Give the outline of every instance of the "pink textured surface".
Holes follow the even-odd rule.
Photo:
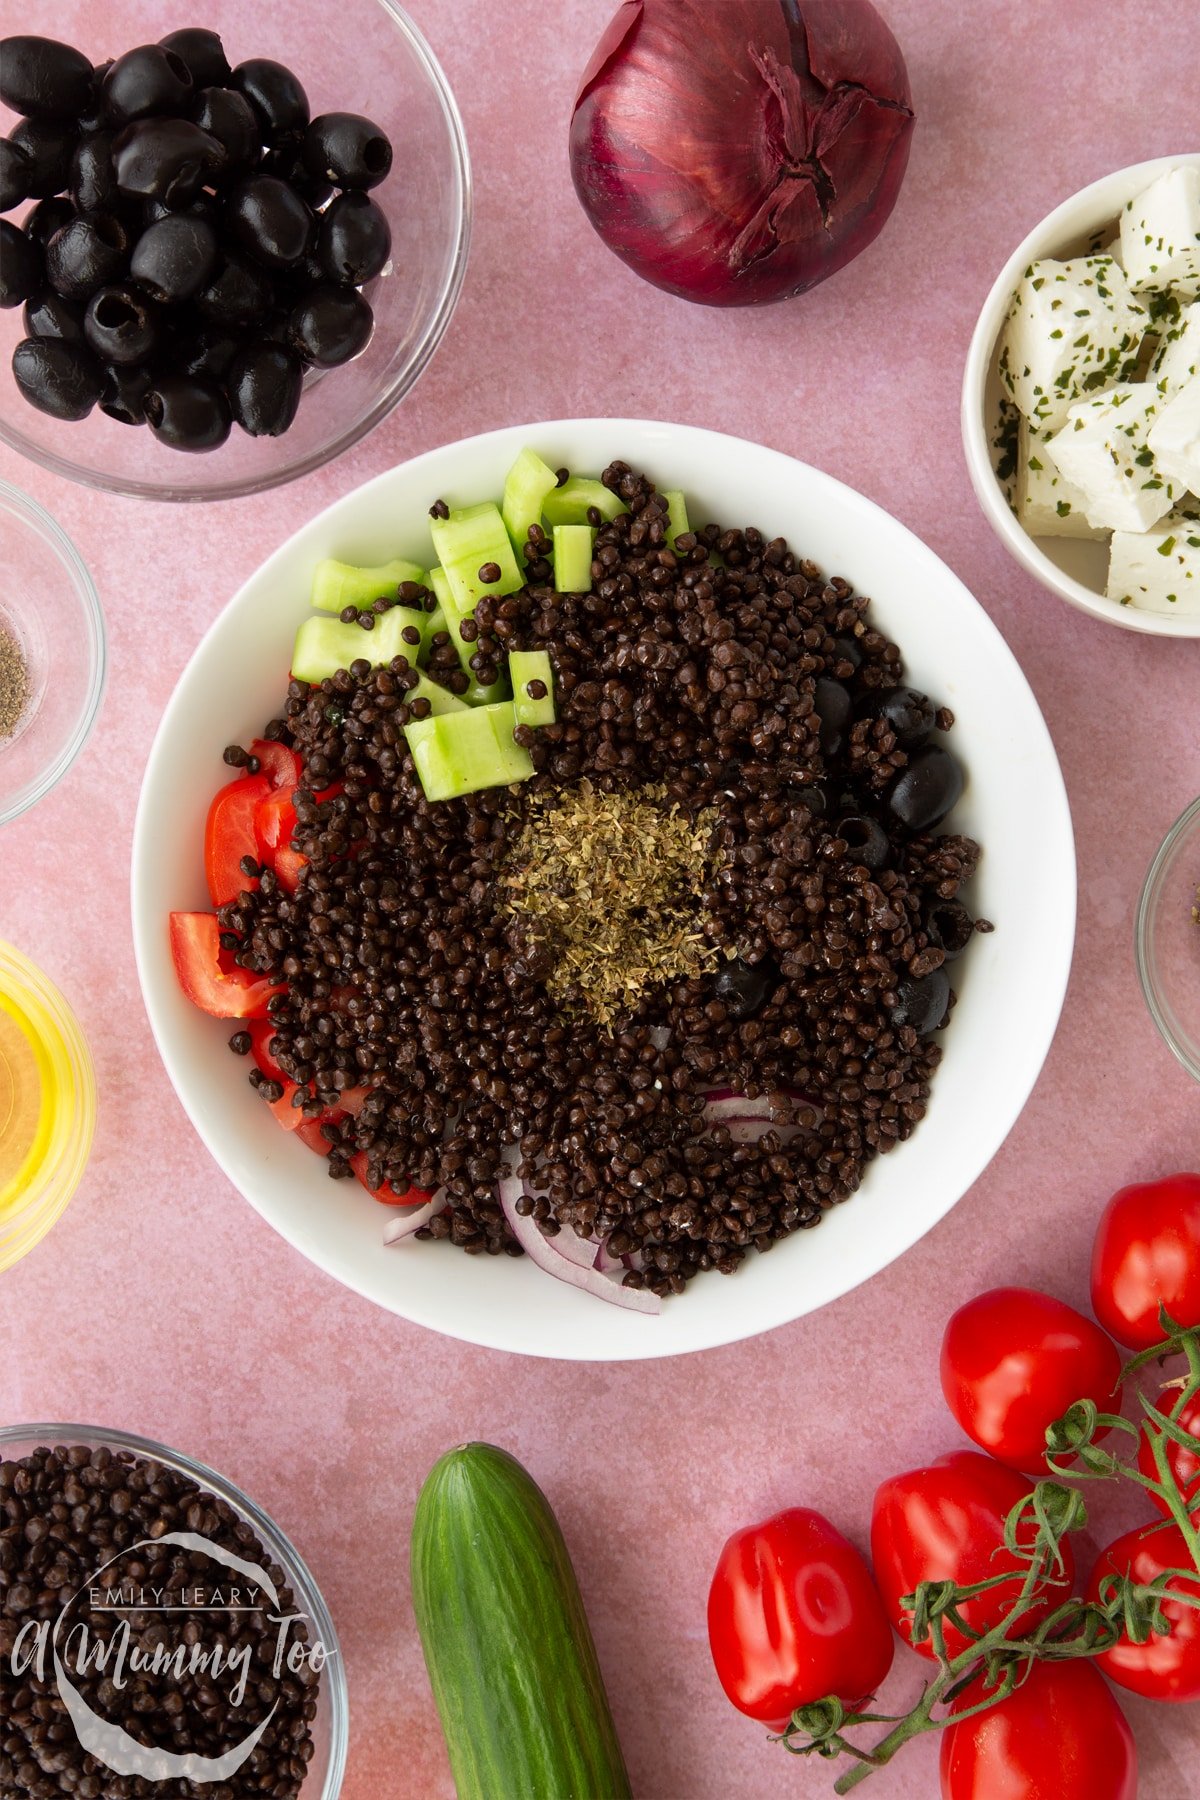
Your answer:
[[[38,1250],[2,1280],[0,1420],[73,1417],[151,1434],[211,1461],[269,1507],[312,1563],[343,1634],[354,1715],[346,1800],[450,1796],[449,1774],[413,1628],[406,1569],[410,1510],[426,1468],[451,1443],[482,1436],[513,1449],[546,1488],[572,1545],[638,1794],[648,1800],[749,1800],[828,1793],[828,1767],[793,1762],[725,1705],[708,1662],[703,1607],[712,1562],[729,1529],[790,1502],[822,1507],[862,1542],[873,1483],[958,1442],[940,1401],[935,1358],[945,1316],[979,1287],[1025,1280],[1080,1302],[1093,1220],[1120,1182],[1200,1163],[1200,1094],[1158,1040],[1137,992],[1130,941],[1136,892],[1156,843],[1200,785],[1200,645],[1134,637],[1080,617],[1041,591],[1006,559],[975,508],[957,427],[959,372],[975,313],[1009,248],[1059,198],[1116,165],[1195,146],[1194,82],[1200,35],[1194,0],[1112,5],[886,0],[883,7],[907,55],[920,121],[899,207],[881,239],[850,269],[804,300],[751,315],[694,309],[642,285],[602,248],[575,205],[565,162],[566,126],[576,77],[610,10],[608,1],[412,1],[460,98],[474,160],[478,221],[464,298],[438,357],[410,401],[340,465],[260,500],[175,510],[89,494],[4,455],[0,472],[41,499],[73,534],[99,585],[111,632],[111,684],[98,732],[68,781],[0,841],[0,932],[40,961],[75,1005],[96,1053],[102,1106],[94,1159],[70,1212]],[[137,784],[161,707],[216,608],[273,547],[323,504],[406,454],[519,417],[622,412],[673,416],[753,437],[825,467],[894,512],[948,559],[1001,626],[1029,675],[1056,738],[1074,810],[1080,859],[1079,945],[1063,1022],[1041,1081],[1004,1150],[947,1221],[889,1271],[826,1311],[756,1341],[665,1366],[553,1367],[466,1349],[387,1316],[335,1286],[282,1244],[214,1170],[160,1070],[137,993],[127,914],[127,866]],[[1184,1800],[1196,1791],[1195,1712],[1131,1702],[1147,1800]],[[880,1800],[929,1800],[937,1751],[925,1742],[870,1784]],[[321,50],[329,9],[313,6],[290,50],[298,67]],[[901,1654],[886,1697],[915,1691],[917,1662]]]

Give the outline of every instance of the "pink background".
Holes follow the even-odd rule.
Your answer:
[[[112,677],[98,731],[68,780],[0,841],[0,931],[43,964],[74,1003],[96,1053],[102,1110],[93,1160],[73,1207],[49,1238],[2,1282],[0,1419],[71,1418],[147,1433],[210,1461],[269,1508],[311,1561],[342,1633],[354,1711],[346,1800],[452,1794],[411,1616],[406,1569],[411,1505],[426,1469],[452,1443],[481,1436],[514,1450],[547,1489],[573,1549],[638,1794],[651,1800],[826,1794],[832,1771],[789,1759],[725,1704],[709,1664],[703,1610],[712,1563],[729,1530],[790,1503],[823,1508],[862,1542],[874,1483],[959,1442],[941,1401],[935,1363],[944,1318],[980,1287],[1027,1280],[1081,1303],[1092,1224],[1120,1183],[1200,1163],[1200,1093],[1158,1040],[1137,991],[1131,951],[1132,908],[1153,848],[1200,785],[1199,644],[1131,636],[1066,609],[1009,562],[976,509],[959,448],[958,385],[970,329],[994,272],[1027,229],[1064,195],[1119,165],[1196,146],[1194,71],[1200,59],[1195,0],[1059,1],[882,0],[908,60],[920,122],[899,206],[881,239],[848,270],[804,300],[752,314],[692,308],[641,283],[603,249],[575,203],[566,165],[566,129],[576,78],[610,11],[609,0],[412,0],[461,102],[475,165],[477,223],[464,296],[440,352],[413,397],[340,464],[259,500],[173,509],[93,494],[2,454],[0,472],[41,499],[70,530],[96,578],[109,619]],[[216,1172],[159,1068],[137,990],[128,922],[127,867],[137,788],[159,711],[217,607],[311,513],[393,462],[438,443],[516,420],[588,413],[667,415],[758,439],[828,469],[894,512],[951,563],[1003,629],[1034,686],[1058,745],[1075,815],[1081,871],[1078,949],[1064,1019],[1041,1081],[1001,1154],[948,1219],[889,1271],[831,1308],[755,1341],[666,1365],[554,1366],[468,1349],[401,1322],[337,1287],[284,1245]],[[1196,1715],[1131,1701],[1147,1800],[1182,1800],[1196,1791]],[[927,1740],[870,1783],[878,1798],[930,1796],[937,1750]],[[331,10],[311,4],[311,41],[288,46],[298,66],[319,52]],[[919,1665],[902,1652],[885,1698],[914,1694]]]

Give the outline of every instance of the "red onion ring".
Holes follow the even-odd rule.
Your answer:
[[[555,1240],[545,1238],[533,1215],[523,1216],[517,1211],[516,1201],[524,1195],[523,1183],[515,1177],[504,1177],[496,1184],[500,1204],[513,1235],[537,1267],[558,1279],[610,1303],[648,1315],[657,1315],[661,1309],[660,1299],[649,1290],[628,1288],[592,1267],[581,1267],[555,1248]]]
[[[391,1219],[385,1227],[383,1239],[385,1245],[391,1245],[411,1236],[444,1210],[448,1204],[448,1195],[444,1187],[436,1192],[430,1200],[412,1209],[406,1209]]]

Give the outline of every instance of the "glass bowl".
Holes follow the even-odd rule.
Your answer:
[[[1190,805],[1171,828],[1153,859],[1139,899],[1135,927],[1135,950],[1138,974],[1149,1011],[1164,1040],[1187,1071],[1200,1082],[1200,797]]]
[[[23,695],[13,729],[0,736],[0,827],[43,797],[66,772],[82,748],[94,724],[104,688],[106,654],[103,616],[94,584],[73,543],[51,515],[21,491],[0,480],[0,658],[0,718],[6,718],[5,694],[13,705],[15,663]]]
[[[312,113],[348,109],[368,115],[387,133],[394,147],[393,171],[371,195],[387,214],[392,234],[392,260],[367,290],[375,315],[375,331],[365,350],[348,365],[309,373],[295,422],[281,438],[251,438],[235,426],[225,445],[209,454],[188,454],[161,445],[147,428],[125,426],[96,409],[81,423],[56,420],[30,406],[17,391],[9,367],[13,346],[25,335],[20,306],[0,314],[0,438],[54,472],[108,491],[160,500],[199,501],[258,493],[310,472],[345,451],[370,431],[411,388],[434,353],[457,302],[466,265],[470,223],[470,176],[465,138],[453,94],[423,36],[395,0],[340,0],[334,16],[314,7],[247,0],[207,0],[202,23],[220,33],[231,65],[255,56],[273,58],[291,66],[307,91]],[[68,6],[33,0],[21,10],[21,29],[71,42],[98,62],[159,37],[174,22],[145,0],[106,0],[105,6]],[[0,130],[10,131],[13,118],[0,106]]]
[[[41,1240],[64,1211],[80,1182],[90,1151],[96,1114],[96,1089],[92,1059],[80,1027],[63,996],[34,963],[0,939],[0,1272],[13,1265]]]
[[[152,1460],[186,1477],[233,1510],[254,1531],[275,1568],[267,1569],[277,1587],[281,1577],[292,1590],[296,1611],[306,1618],[311,1642],[322,1644],[327,1654],[318,1692],[318,1712],[312,1726],[315,1753],[301,1789],[301,1800],[336,1800],[342,1789],[348,1744],[349,1708],[346,1677],[337,1634],[325,1602],[310,1571],[290,1541],[268,1515],[235,1486],[200,1461],[142,1437],[85,1425],[34,1423],[0,1428],[0,1463],[22,1460],[39,1447],[70,1445]],[[246,1560],[253,1563],[254,1553],[247,1548]]]

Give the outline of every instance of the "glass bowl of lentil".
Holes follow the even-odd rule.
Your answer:
[[[338,1639],[327,1605],[303,1559],[273,1520],[232,1483],[198,1460],[139,1436],[84,1425],[33,1423],[0,1427],[0,1547],[5,1547],[6,1615],[0,1622],[0,1654],[8,1682],[16,1619],[53,1622],[64,1590],[81,1590],[68,1605],[72,1632],[63,1642],[68,1648],[83,1625],[96,1651],[116,1612],[130,1617],[129,1646],[147,1650],[171,1632],[171,1647],[252,1644],[251,1679],[239,1705],[233,1706],[237,1664],[198,1670],[219,1693],[228,1681],[231,1702],[215,1715],[202,1703],[193,1738],[186,1725],[189,1686],[170,1672],[157,1684],[127,1657],[124,1690],[114,1677],[116,1700],[92,1674],[79,1670],[78,1691],[105,1721],[120,1726],[119,1693],[128,1692],[130,1735],[182,1754],[214,1755],[233,1750],[276,1704],[277,1729],[268,1731],[241,1769],[255,1791],[308,1800],[336,1800],[342,1789],[348,1745],[349,1693]],[[20,1703],[45,1694],[57,1714],[63,1701],[48,1657],[44,1674],[25,1668],[8,1713],[0,1760],[0,1790],[38,1800],[65,1790],[36,1754],[41,1713]],[[140,1780],[87,1754],[77,1738],[69,1747],[56,1739],[54,1769],[75,1768],[71,1792],[112,1797],[152,1790],[165,1800],[197,1790],[155,1762]],[[154,1587],[150,1607],[107,1609],[82,1596],[103,1569],[106,1589],[142,1583],[139,1601]],[[181,1574],[191,1590],[171,1599],[206,1601],[175,1612],[172,1627],[155,1626],[154,1613]],[[65,1540],[49,1512],[53,1503],[88,1510],[88,1525]],[[256,1569],[266,1574],[276,1593],[260,1605],[261,1585],[237,1611],[228,1583],[254,1580]],[[202,1790],[214,1800],[233,1800],[246,1791],[235,1772],[228,1778],[209,1775]],[[192,1536],[156,1572],[149,1544],[175,1532]],[[165,1729],[135,1691],[145,1682],[150,1702],[166,1687]],[[126,1576],[119,1554],[135,1542],[144,1561]],[[84,1733],[99,1747],[112,1739],[89,1718]],[[13,1601],[25,1577],[39,1587],[20,1608]],[[283,1617],[289,1618],[278,1681],[274,1675]],[[308,1646],[298,1654],[289,1679],[288,1654],[298,1640]],[[71,1674],[82,1660],[62,1651]],[[199,1537],[215,1546],[210,1557],[195,1543]]]
[[[0,480],[0,827],[36,803],[63,777],[86,743],[99,709],[105,682],[106,642],[103,616],[94,584],[75,546],[54,518],[30,496]]]
[[[457,304],[466,270],[471,221],[471,175],[466,140],[454,95],[426,38],[397,0],[342,0],[333,18],[317,7],[252,4],[247,0],[206,0],[202,25],[219,33],[232,64],[250,58],[278,59],[291,68],[305,89],[312,114],[348,109],[367,115],[386,133],[395,151],[391,174],[371,194],[386,213],[393,243],[390,261],[365,291],[375,317],[372,335],[363,351],[342,366],[308,372],[295,422],[281,436],[249,436],[238,428],[212,453],[182,453],[95,408],[80,422],[59,420],[30,406],[18,391],[9,366],[14,348],[26,334],[21,306],[0,312],[0,439],[52,472],[95,488],[153,500],[196,502],[260,493],[310,473],[346,452],[382,421],[413,387],[436,352]],[[170,21],[137,0],[107,0],[105,5],[64,9],[48,0],[31,0],[21,11],[22,30],[70,42],[99,63],[155,38]],[[16,118],[0,104],[0,132],[11,132]],[[24,202],[9,215],[19,225],[29,210]]]
[[[1055,753],[1031,690],[999,633],[962,584],[928,548],[872,503],[821,472],[758,445],[692,427],[644,421],[588,419],[515,426],[445,446],[386,472],[311,520],[261,567],[208,630],[166,710],[147,768],[137,815],[131,873],[135,948],[147,1012],[167,1070],[197,1130],[234,1186],[296,1247],[341,1282],[401,1315],[455,1337],[511,1351],[562,1358],[616,1360],[691,1351],[749,1336],[823,1306],[897,1258],[954,1205],[994,1155],[1022,1108],[1045,1060],[1065,991],[1074,936],[1075,868],[1070,815]],[[245,744],[277,713],[315,562],[326,557],[375,566],[394,556],[427,559],[430,502],[464,505],[497,494],[522,447],[581,474],[597,474],[616,457],[685,495],[692,523],[748,521],[872,599],[870,621],[899,644],[908,681],[954,711],[952,741],[969,779],[948,827],[983,844],[981,866],[963,893],[973,915],[995,923],[955,968],[958,998],[926,1117],[892,1152],[855,1166],[848,1203],[821,1208],[819,1230],[792,1230],[727,1278],[704,1273],[651,1317],[606,1305],[509,1254],[464,1256],[437,1242],[383,1247],[383,1208],[354,1180],[330,1183],[324,1166],[281,1130],[225,1049],[231,1027],[200,1014],[181,992],[170,952],[168,914],[210,905],[198,851],[224,745]],[[441,901],[432,892],[422,901],[434,921]]]
[[[1200,1082],[1200,797],[1176,820],[1154,856],[1141,892],[1135,922],[1135,956],[1141,988],[1152,1019],[1169,1048],[1192,1077]]]

